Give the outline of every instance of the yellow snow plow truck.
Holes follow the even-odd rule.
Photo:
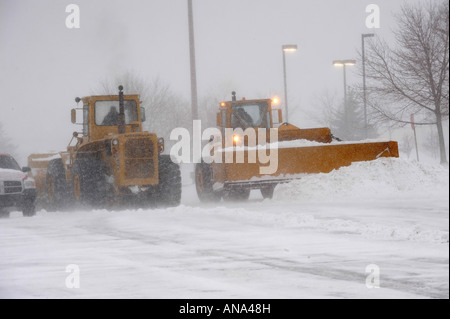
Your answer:
[[[168,206],[178,206],[181,196],[181,180],[179,166],[171,161],[170,157],[162,154],[164,150],[164,140],[153,133],[143,131],[142,124],[145,119],[144,108],[140,107],[139,95],[124,95],[122,86],[119,86],[119,95],[92,96],[74,99],[78,104],[82,101],[82,107],[71,110],[72,124],[82,124],[82,132],[74,132],[66,151],[43,154],[33,154],[28,157],[28,162],[36,183],[38,200],[46,209],[53,210],[63,209],[77,204],[98,207],[110,207],[124,202],[142,205],[152,205],[156,202]],[[82,116],[82,123],[77,123],[77,114]]]
[[[233,91],[232,101],[221,102],[217,118],[218,133],[212,135],[210,149],[206,151],[207,155],[195,167],[195,179],[197,194],[201,201],[238,200],[247,200],[251,189],[260,189],[263,198],[271,198],[277,184],[300,178],[303,174],[320,173],[327,173],[344,166],[348,166],[357,161],[370,161],[382,157],[399,157],[397,142],[392,141],[384,142],[344,142],[334,138],[329,128],[301,129],[291,124],[282,123],[282,114],[281,109],[277,108],[275,99],[237,100]]]

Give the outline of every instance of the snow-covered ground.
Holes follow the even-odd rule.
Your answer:
[[[9,219],[0,219],[0,298],[65,298],[449,298],[449,170],[439,165],[422,164],[398,159],[380,159],[373,162],[357,163],[329,174],[309,175],[298,181],[277,186],[273,200],[262,200],[258,191],[253,191],[248,202],[208,205],[199,203],[187,169],[184,173],[182,205],[177,208],[116,211],[101,210],[57,213],[39,212],[34,218],[24,218],[16,211]],[[78,274],[66,271],[67,265],[76,265],[79,270],[80,288],[67,288],[65,280]],[[379,272],[379,288],[372,288],[378,281],[367,281],[369,268]]]

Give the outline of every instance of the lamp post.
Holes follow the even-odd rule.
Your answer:
[[[346,74],[346,66],[353,66],[356,64],[356,60],[335,60],[334,62],[333,60],[333,65],[339,67],[343,67],[344,90],[344,112],[345,120],[348,121],[347,99],[347,93]]]
[[[287,89],[286,70],[286,63],[285,52],[292,52],[297,50],[297,45],[293,44],[288,44],[290,45],[282,45],[283,59],[283,67],[284,87],[285,106],[285,110],[286,122],[288,122],[288,106]]]
[[[197,87],[196,73],[195,52],[194,32],[193,21],[193,17],[192,0],[188,0],[188,14],[189,36],[190,62],[190,68],[191,90],[191,104],[192,120],[198,120],[198,110]]]
[[[363,80],[363,96],[364,110],[365,130],[365,137],[367,140],[368,136],[368,128],[367,113],[367,109],[366,88],[365,67],[365,43],[364,39],[370,37],[374,37],[374,33],[371,33],[367,34],[362,34],[361,38],[362,40],[362,60]]]

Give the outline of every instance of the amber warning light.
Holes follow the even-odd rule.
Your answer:
[[[279,105],[280,101],[280,99],[276,96],[272,98],[272,102],[274,106]]]

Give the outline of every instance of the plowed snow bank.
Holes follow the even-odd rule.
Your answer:
[[[384,197],[399,196],[404,194],[422,196],[448,196],[449,188],[449,169],[440,165],[423,164],[418,162],[395,158],[382,158],[374,161],[364,162],[356,162],[348,167],[344,167],[326,174],[311,174],[287,184],[278,185],[274,194],[274,200],[313,200],[364,199],[376,197]]]

